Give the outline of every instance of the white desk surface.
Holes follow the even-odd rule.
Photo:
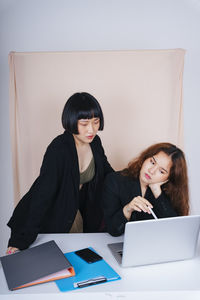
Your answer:
[[[200,246],[198,249],[198,256],[191,260],[169,263],[129,268],[121,268],[115,260],[107,246],[108,243],[123,241],[123,237],[113,237],[106,233],[92,233],[90,234],[43,234],[39,235],[36,241],[31,245],[34,246],[50,240],[55,240],[58,245],[64,253],[74,251],[83,248],[91,246],[108,262],[121,277],[122,279],[118,281],[109,282],[104,284],[89,287],[71,292],[67,292],[63,293],[59,291],[56,284],[53,282],[42,284],[26,288],[16,291],[9,291],[1,265],[0,266],[0,300],[9,300],[14,299],[25,300],[37,299],[47,299],[51,300],[62,299],[86,299],[88,300],[109,299],[127,300],[132,299],[153,300],[178,299],[185,300],[183,299],[193,300],[200,299]]]

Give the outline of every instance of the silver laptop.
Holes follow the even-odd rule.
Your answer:
[[[108,244],[109,248],[116,259],[122,267],[138,266],[152,264],[183,260],[192,258],[195,254],[197,246],[198,238],[200,227],[200,215],[195,215],[193,216],[187,216],[168,218],[156,219],[126,223],[124,238],[124,243],[118,243]]]

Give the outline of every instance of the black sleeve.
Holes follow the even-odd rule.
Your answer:
[[[101,140],[98,135],[97,137],[96,135],[96,140],[98,144],[98,148],[101,156],[103,159],[104,175],[105,176],[109,173],[114,171],[110,164],[109,163],[105,154],[104,149],[102,145]]]
[[[127,221],[123,213],[123,208],[121,204],[120,198],[119,185],[115,176],[112,176],[116,173],[111,173],[106,177],[104,185],[103,194],[104,214],[106,226],[106,230],[112,235],[114,236],[118,236],[124,233],[125,225]]]
[[[158,218],[162,218],[173,217],[177,216],[177,214],[173,207],[169,198],[163,191],[162,192],[158,198],[156,200],[156,210]]]
[[[10,220],[7,225],[11,228],[11,236],[7,245],[18,248],[21,250],[28,248],[31,243],[35,240],[40,230],[40,226],[43,220],[45,214],[48,209],[54,200],[56,195],[59,184],[59,179],[63,165],[61,157],[62,157],[61,153],[56,149],[52,147],[48,147],[44,157],[39,176],[33,184],[29,191],[20,201],[16,207]]]

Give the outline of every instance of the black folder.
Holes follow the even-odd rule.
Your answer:
[[[9,290],[14,290],[25,287],[37,284],[55,280],[73,276],[75,275],[74,269],[63,253],[53,240],[48,242],[47,242],[31,248],[9,255],[1,257],[1,261],[6,279],[8,286]]]

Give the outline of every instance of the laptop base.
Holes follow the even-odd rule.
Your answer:
[[[112,243],[107,245],[113,255],[119,264],[121,265],[122,261],[123,246],[123,242],[118,242],[120,243]]]

